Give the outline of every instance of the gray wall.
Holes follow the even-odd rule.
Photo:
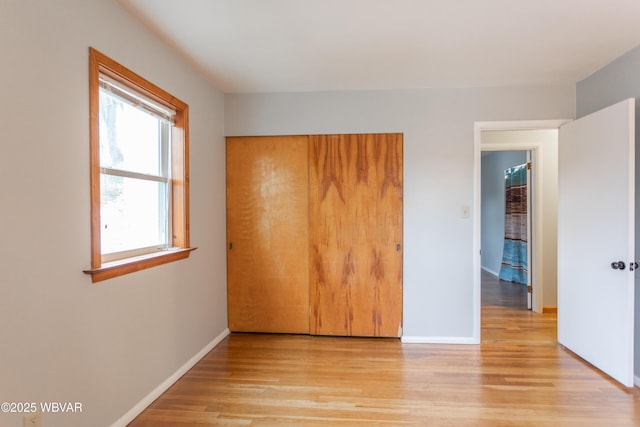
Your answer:
[[[0,50],[2,57],[0,92],[0,120],[2,127],[0,166],[0,218],[3,228],[0,249],[0,395],[3,401],[28,402],[66,401],[83,403],[83,413],[42,415],[45,427],[110,426],[226,329],[225,194],[225,154],[223,128],[223,95],[112,0],[3,0],[0,9]],[[89,125],[88,46],[96,48],[190,104],[191,166],[191,243],[199,248],[188,259],[94,284],[82,270],[90,266]],[[22,427],[22,415],[0,413],[0,426]]]
[[[578,118],[594,112],[628,98],[640,98],[640,45],[624,55],[615,60],[608,65],[576,84],[576,110]]]
[[[505,206],[505,184],[504,171],[508,168],[526,163],[526,151],[497,151],[497,152],[484,152],[481,161],[481,245],[482,251],[481,264],[484,269],[496,275],[498,275],[502,261],[504,238]]]
[[[462,207],[473,207],[474,181],[474,122],[495,120],[552,119],[574,117],[575,94],[573,85],[554,86],[378,91],[281,94],[225,94],[225,131],[227,135],[263,135],[325,133],[404,132],[404,336],[465,342],[473,336],[474,315],[473,294],[473,211],[469,218],[461,218]]]
[[[636,104],[636,204],[635,208],[636,216],[636,260],[640,255],[640,147],[638,143],[640,139],[640,106],[638,102],[640,95],[640,46],[639,46],[585,79],[576,84],[576,105],[579,118],[628,98],[636,98]],[[640,291],[637,285],[640,280],[640,269],[635,272],[636,285],[635,300],[635,338],[634,342],[635,364],[635,376],[640,378]]]

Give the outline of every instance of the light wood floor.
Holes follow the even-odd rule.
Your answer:
[[[499,282],[486,275],[482,291],[482,345],[464,345],[402,344],[398,340],[272,335],[233,334],[226,339],[129,425],[136,427],[155,426],[401,426],[640,426],[640,390],[625,389],[559,346],[556,341],[556,315],[527,312],[524,286]]]

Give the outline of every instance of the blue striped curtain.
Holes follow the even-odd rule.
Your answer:
[[[503,258],[499,275],[500,279],[527,285],[527,273],[528,269],[527,260],[527,173],[526,164],[505,170],[505,236],[503,250]]]

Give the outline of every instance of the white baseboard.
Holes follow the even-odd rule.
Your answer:
[[[481,269],[491,274],[496,277],[499,277],[499,273],[492,270],[486,267],[482,266]]]
[[[229,328],[225,330],[215,338],[201,350],[184,364],[168,378],[159,385],[119,419],[110,427],[124,427],[132,421],[163,393],[210,351],[220,343],[225,338],[230,334]]]
[[[426,343],[431,344],[479,344],[479,340],[473,337],[435,337],[413,336],[404,336],[400,339],[402,343],[417,344],[422,344]]]

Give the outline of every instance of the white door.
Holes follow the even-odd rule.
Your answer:
[[[558,342],[627,387],[633,386],[634,273],[632,264],[634,259],[634,173],[635,168],[634,131],[634,100],[629,99],[560,127],[559,137],[558,216]]]

